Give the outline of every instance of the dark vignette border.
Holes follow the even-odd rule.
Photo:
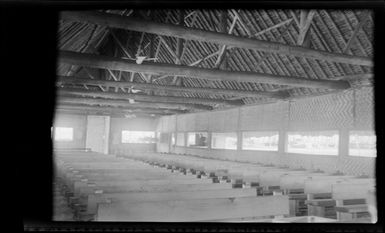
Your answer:
[[[7,163],[12,170],[10,174],[16,174],[16,179],[12,180],[12,184],[9,188],[11,208],[12,212],[8,215],[17,218],[17,225],[13,225],[14,228],[26,231],[132,231],[209,232],[286,232],[290,231],[303,232],[317,231],[326,232],[383,232],[383,173],[382,169],[383,159],[382,154],[384,129],[382,121],[384,117],[381,111],[381,90],[384,74],[384,1],[378,1],[200,1],[152,1],[146,0],[138,1],[19,1],[0,1],[1,44],[1,51],[5,51],[5,64],[2,70],[3,79],[12,83],[3,86],[7,97],[4,102],[12,105],[3,112],[13,117],[12,132],[8,137],[13,145],[4,145],[11,149],[5,153],[7,158],[11,158],[11,162]],[[52,145],[50,135],[50,128],[52,124],[55,100],[56,54],[56,34],[58,26],[58,12],[62,10],[90,10],[104,8],[220,8],[259,8],[316,8],[339,9],[347,8],[354,9],[364,8],[375,10],[375,96],[377,144],[378,155],[376,166],[377,182],[378,224],[284,224],[250,223],[235,224],[225,223],[150,223],[54,222],[50,221],[52,214],[52,186]]]

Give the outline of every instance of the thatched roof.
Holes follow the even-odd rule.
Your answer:
[[[179,64],[175,57],[178,45],[178,37],[160,36],[148,33],[119,29],[83,22],[76,22],[61,20],[59,25],[58,46],[60,50],[103,55],[121,58],[138,55],[156,59],[148,62],[175,64],[188,66],[211,54],[220,51],[222,45],[207,41],[183,40],[184,44]],[[213,55],[199,63],[196,67],[234,71],[244,71],[319,80],[336,80],[340,77],[356,75],[353,80],[348,80],[353,88],[364,85],[371,85],[370,81],[361,77],[362,74],[372,74],[372,67],[368,66],[347,64],[274,53],[263,52],[251,49],[233,47],[226,49],[226,64],[216,65],[218,54]],[[301,46],[317,50],[349,55],[373,58],[373,17],[372,12],[365,10],[314,10],[308,32]],[[184,87],[189,87],[253,91],[267,91],[284,90],[288,95],[288,99],[323,94],[336,91],[327,89],[300,87],[264,83],[211,80],[191,77],[180,77],[142,74],[123,71],[97,69],[60,63],[58,69],[58,75],[90,78],[90,74],[94,75],[96,79],[107,80],[112,80],[111,71],[118,79],[140,83],[148,82],[150,77],[152,83],[158,85],[174,85]],[[227,14],[227,34],[233,24],[232,35],[297,46],[301,23],[301,10],[244,10],[228,9]],[[222,30],[221,10],[192,10],[183,10],[184,27],[220,32]],[[189,98],[196,98],[230,100],[239,99],[244,105],[259,104],[277,101],[277,99],[260,96],[252,97],[242,97],[213,93],[185,93],[161,90],[142,91],[146,94],[168,96],[181,96]],[[107,13],[177,25],[181,14],[181,10],[127,10],[102,10]],[[230,107],[222,104],[204,104],[211,106],[215,109]],[[78,84],[79,89],[85,87]],[[94,90],[101,91],[96,86]],[[270,28],[278,24],[277,28]],[[118,91],[124,93],[122,89]]]

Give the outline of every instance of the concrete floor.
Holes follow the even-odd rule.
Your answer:
[[[74,221],[74,216],[73,211],[69,208],[66,200],[64,196],[60,191],[60,188],[58,184],[56,182],[54,185],[54,210],[53,215],[54,213],[53,220],[54,221]]]

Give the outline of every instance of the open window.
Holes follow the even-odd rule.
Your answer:
[[[176,145],[176,137],[175,133],[171,133],[171,145],[174,146]]]
[[[190,147],[207,148],[208,146],[208,133],[206,132],[190,132],[189,131],[188,136],[187,146]]]
[[[73,128],[69,127],[55,127],[54,134],[54,140],[57,141],[64,141],[70,142],[68,141],[73,141],[74,131],[73,133]]]
[[[270,151],[278,151],[278,147],[279,133],[276,131],[252,131],[248,132],[243,132],[242,135],[242,150],[251,150]]]
[[[214,149],[223,149],[236,150],[237,148],[237,133],[233,132],[235,133],[212,133],[211,146]]]
[[[122,138],[121,142],[124,143],[155,143],[155,132],[149,131],[129,131],[123,130],[122,133]]]
[[[339,136],[338,131],[306,131],[302,132],[287,132],[286,152],[291,153],[303,154],[326,155],[331,155],[338,156],[339,147]]]
[[[375,157],[377,156],[376,143],[376,135],[374,131],[350,131],[349,136],[349,154],[350,156],[371,157]]]

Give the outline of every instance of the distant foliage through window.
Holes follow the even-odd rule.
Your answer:
[[[171,136],[171,145],[174,146],[176,145],[176,138],[175,133],[172,133]]]
[[[352,156],[371,157],[375,157],[377,156],[376,143],[376,137],[375,132],[371,131],[350,131],[349,140],[349,155]]]
[[[147,131],[129,131],[123,130],[122,133],[122,143],[155,143],[155,132]]]
[[[237,148],[237,133],[212,133],[212,137],[211,142],[212,142],[211,147],[214,149],[225,149],[236,150]]]
[[[188,137],[187,146],[191,147],[195,147],[206,148],[208,147],[208,133],[206,132],[190,132],[192,133],[188,133]]]
[[[54,136],[55,141],[73,141],[73,128],[67,127],[55,127]]]
[[[278,151],[278,142],[279,136],[278,132],[266,131],[263,131],[259,132],[243,132],[242,135],[242,149],[245,150],[252,150],[271,151]]]
[[[289,132],[288,134],[286,152],[291,153],[307,154],[326,155],[338,155],[338,150],[339,138],[338,131],[311,131],[309,132]]]

